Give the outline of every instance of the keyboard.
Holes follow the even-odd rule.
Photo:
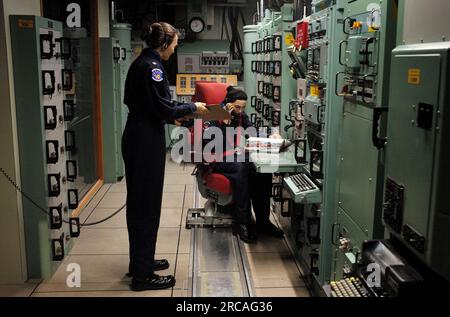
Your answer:
[[[351,277],[343,280],[337,281],[333,281],[330,283],[331,289],[331,296],[334,297],[372,297],[372,294],[368,291],[367,291],[365,287],[359,278],[355,277]]]
[[[300,192],[313,190],[315,189],[315,185],[311,183],[311,181],[307,178],[305,174],[299,174],[291,177],[291,179],[293,182],[298,188]]]
[[[322,195],[321,191],[309,177],[305,173],[301,173],[291,176],[287,177],[283,179],[283,186],[287,189],[295,203],[304,204],[315,204],[322,203]]]

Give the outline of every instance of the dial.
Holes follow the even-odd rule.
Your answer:
[[[195,33],[199,33],[203,31],[205,27],[205,25],[204,21],[200,18],[197,17],[192,19],[191,20],[189,24],[190,30]]]

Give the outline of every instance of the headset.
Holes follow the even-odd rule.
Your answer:
[[[169,47],[173,40],[173,37],[168,34],[164,32],[164,28],[163,30],[164,34],[161,44],[161,47],[162,45],[163,49],[167,49]],[[141,38],[144,40],[146,40],[146,32],[143,32]],[[152,29],[150,26],[150,28],[147,32],[151,34],[152,33]],[[161,27],[162,29],[162,26]]]

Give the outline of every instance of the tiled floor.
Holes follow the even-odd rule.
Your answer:
[[[108,296],[183,297],[188,296],[188,289],[191,231],[185,229],[185,220],[186,210],[193,205],[193,187],[192,166],[181,166],[167,160],[166,179],[164,190],[163,206],[156,253],[158,258],[167,258],[171,264],[171,268],[159,274],[175,274],[178,283],[170,290],[134,293],[129,290],[129,279],[125,276],[128,266],[128,241],[125,216],[124,212],[102,224],[83,229],[72,250],[52,278],[39,284],[33,283],[18,285],[0,286],[0,296],[34,296],[38,297],[85,296]],[[292,255],[284,240],[262,238],[256,245],[245,245],[253,283],[255,295],[263,297],[288,296],[309,296]],[[81,221],[89,223],[105,218],[126,202],[126,186],[124,182],[104,186],[86,208],[81,217]],[[81,288],[68,288],[66,282],[68,275],[67,266],[72,263],[78,263],[81,268]]]

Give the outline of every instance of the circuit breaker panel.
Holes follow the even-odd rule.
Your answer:
[[[398,239],[429,267],[450,282],[450,202],[448,192],[448,180],[450,176],[450,170],[448,166],[449,152],[447,144],[449,135],[449,110],[450,42],[437,43],[408,45],[400,46],[393,50],[390,98],[389,102],[390,108],[386,162],[386,173],[384,193],[383,220],[390,233]]]
[[[295,90],[296,82],[292,77],[289,70],[289,56],[286,48],[293,43],[294,36],[291,29],[293,9],[291,4],[284,4],[280,12],[267,10],[265,17],[260,24],[257,32],[258,36],[256,41],[251,44],[251,50],[254,58],[251,62],[252,77],[257,79],[252,85],[256,85],[256,95],[250,96],[251,116],[251,121],[260,133],[261,136],[266,136],[276,132],[285,137],[290,137],[294,128],[290,121],[291,115],[291,105],[290,101],[295,98]]]
[[[71,247],[71,238],[79,236],[79,219],[71,219],[71,211],[78,208],[78,192],[72,184],[78,176],[77,160],[71,160],[71,154],[76,154],[77,150],[76,133],[68,128],[67,123],[76,113],[71,96],[74,88],[73,71],[63,66],[68,53],[68,41],[62,37],[62,23],[35,16],[11,16],[10,20],[14,66],[14,74],[21,175],[21,188],[36,204],[45,209],[46,213],[27,200],[23,200],[26,239],[27,259],[29,278],[41,278],[50,277]]]
[[[337,61],[339,43],[343,37],[342,26],[343,12],[341,3],[325,5],[324,1],[312,1],[313,13],[296,24],[297,38],[295,49],[291,48],[292,63],[300,65],[297,67],[298,76],[304,76],[298,79],[297,98],[294,102],[299,106],[304,123],[304,131],[298,128],[294,129],[298,138],[303,138],[305,145],[305,164],[302,173],[284,178],[284,186],[289,192],[294,204],[291,214],[291,229],[294,233],[295,243],[307,282],[313,285],[323,285],[329,279],[331,268],[330,263],[332,259],[330,239],[333,224],[335,220],[336,188],[336,164],[338,136],[342,114],[342,97],[335,95],[332,91],[336,84],[335,74],[343,70]],[[302,51],[306,55],[302,59]],[[305,65],[301,66],[303,59]]]
[[[100,38],[100,53],[102,57],[100,63],[100,69],[102,76],[101,90],[102,100],[102,112],[103,122],[102,126],[103,132],[103,153],[108,159],[104,161],[104,181],[107,183],[114,183],[121,179],[125,174],[121,150],[121,142],[123,131],[123,127],[122,122],[126,120],[125,114],[122,110],[122,102],[123,98],[121,86],[121,61],[123,57],[122,48],[117,40],[113,38]]]
[[[336,258],[333,277],[339,279],[353,272],[360,259],[362,243],[368,239],[379,239],[384,237],[384,230],[381,219],[385,146],[386,121],[388,109],[388,95],[390,63],[390,53],[395,46],[396,26],[396,1],[359,1],[348,1],[342,25],[344,40],[340,42],[338,61],[345,70],[336,74],[337,84],[334,88],[334,94],[344,97],[344,107],[338,147],[338,192],[337,221],[333,228],[333,243],[335,247]]]

